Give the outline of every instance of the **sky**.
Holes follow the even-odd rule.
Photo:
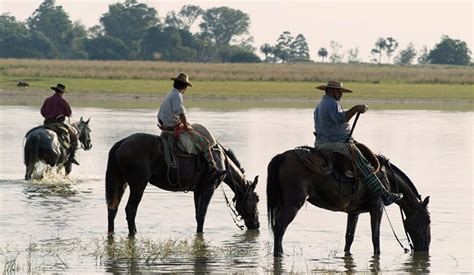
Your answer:
[[[283,1],[259,0],[255,1],[245,0],[184,1],[156,0],[137,0],[156,9],[162,21],[169,11],[178,11],[185,5],[190,4],[197,5],[204,9],[223,6],[241,10],[250,16],[250,34],[255,39],[253,44],[257,49],[264,43],[274,44],[281,33],[289,30],[294,38],[300,33],[304,35],[309,45],[311,59],[318,60],[317,52],[322,46],[329,50],[330,41],[337,41],[343,47],[339,52],[347,57],[347,50],[358,48],[360,60],[368,62],[371,56],[370,52],[379,37],[393,37],[400,43],[397,52],[412,42],[417,50],[425,46],[430,49],[440,42],[442,34],[465,41],[473,51],[473,25],[474,1],[470,0],[410,0],[371,0],[367,1],[353,0],[309,0]],[[73,21],[80,20],[87,28],[98,24],[100,16],[108,10],[108,5],[118,2],[118,0],[56,0],[56,5],[61,5]],[[44,0],[0,0],[0,13],[9,13],[17,19],[24,22]],[[198,30],[196,25],[191,31]]]

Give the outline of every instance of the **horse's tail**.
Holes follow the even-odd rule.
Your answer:
[[[274,230],[276,214],[282,206],[282,196],[279,179],[279,175],[280,167],[285,158],[285,154],[278,154],[271,160],[268,166],[267,171],[268,176],[267,179],[267,211],[269,226],[273,232]]]
[[[106,172],[105,179],[105,191],[106,201],[108,209],[117,210],[119,204],[122,196],[125,190],[125,185],[126,183],[124,178],[120,171],[116,157],[116,152],[118,148],[122,143],[122,140],[114,144],[114,146],[110,149],[108,159]]]
[[[26,167],[25,180],[29,180],[31,177],[34,168],[35,162],[39,160],[39,149],[40,141],[38,136],[34,135],[35,136],[26,136],[24,139],[23,153],[23,157],[24,163]]]

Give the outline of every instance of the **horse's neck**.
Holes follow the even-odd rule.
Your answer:
[[[401,172],[396,169],[392,169],[392,179],[390,179],[391,191],[394,192],[398,192],[403,194],[403,199],[398,203],[405,213],[408,216],[412,215],[418,209],[422,202],[419,196],[417,191],[412,184]]]
[[[243,193],[245,189],[245,178],[243,174],[240,170],[232,161],[232,160],[228,159],[228,165],[227,169],[231,170],[230,171],[227,175],[224,181],[232,190],[236,195],[239,195]]]
[[[69,125],[74,129],[75,136],[76,135],[78,138],[81,131],[80,127],[79,126],[79,122],[76,122]]]

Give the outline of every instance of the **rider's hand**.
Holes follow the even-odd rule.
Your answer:
[[[358,107],[358,112],[360,113],[364,113],[368,110],[368,106],[366,105],[360,105],[356,106]]]

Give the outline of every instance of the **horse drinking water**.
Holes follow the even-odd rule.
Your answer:
[[[129,235],[135,235],[137,231],[135,222],[138,206],[148,183],[168,191],[194,191],[195,216],[197,223],[197,232],[202,232],[204,221],[208,206],[216,188],[219,183],[211,182],[207,175],[208,168],[206,161],[190,155],[186,156],[178,156],[179,169],[170,169],[165,160],[165,146],[162,138],[156,135],[141,133],[136,133],[119,141],[110,149],[105,180],[106,180],[106,197],[108,212],[108,231],[111,235],[114,231],[114,222],[121,199],[128,184],[131,192],[125,209],[128,225]],[[236,212],[244,221],[247,229],[258,229],[259,225],[257,205],[259,199],[254,190],[258,181],[258,175],[252,182],[245,179],[244,172],[233,153],[218,144],[212,151],[216,163],[221,165],[225,164],[230,173],[223,180],[232,190],[235,194],[234,199]]]
[[[44,125],[32,129],[26,134],[24,148],[24,163],[26,167],[25,180],[31,179],[36,162],[41,161],[52,167],[61,168],[65,168],[66,175],[70,173],[72,169],[72,164],[68,159],[68,151],[64,143],[60,141],[60,138],[56,132]],[[75,129],[77,137],[81,144],[81,147],[85,150],[90,150],[92,147],[89,124],[90,118],[86,121],[84,121],[81,116],[81,120],[70,125]]]
[[[303,152],[308,152],[308,148],[297,148],[277,155],[271,161],[268,166],[267,199],[268,220],[274,235],[274,256],[279,257],[283,255],[283,249],[282,244],[283,236],[288,226],[293,220],[301,207],[306,201],[320,208],[347,213],[346,241],[344,250],[346,254],[350,254],[350,249],[353,241],[359,213],[369,212],[371,219],[372,241],[375,255],[380,254],[379,234],[383,208],[382,199],[368,199],[373,195],[366,188],[364,184],[359,184],[358,191],[354,192],[354,183],[342,181],[333,171],[316,173],[307,164],[301,156]],[[431,238],[430,231],[430,217],[427,207],[429,197],[422,199],[412,182],[402,171],[381,155],[377,156],[382,171],[387,175],[381,178],[387,189],[402,193],[404,198],[397,203],[407,218],[403,221],[405,230],[413,243],[412,250],[428,252]]]

